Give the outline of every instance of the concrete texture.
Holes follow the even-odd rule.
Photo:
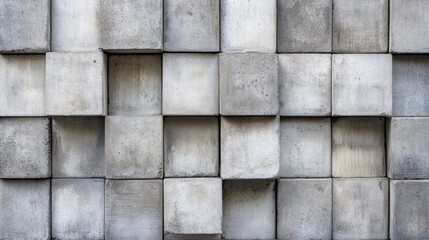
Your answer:
[[[332,60],[332,115],[337,116],[390,116],[392,111],[392,56],[388,54],[346,54],[344,55],[333,55]]]
[[[280,161],[280,147],[279,130],[280,124],[279,117],[221,117],[221,175],[222,179],[256,179],[275,178],[279,175]]]
[[[332,239],[332,179],[281,179],[278,183],[277,206],[277,239],[281,240],[292,239]]]
[[[331,55],[327,54],[278,54],[279,64],[279,93],[280,115],[283,116],[331,116]]]
[[[164,234],[164,240],[221,240],[221,234]]]
[[[137,116],[148,115],[161,115],[162,73],[161,56],[157,55],[111,55],[109,58],[109,64],[108,68],[109,74],[108,80],[109,84],[109,115],[133,115]]]
[[[167,117],[164,121],[164,171],[165,177],[206,177],[210,176],[214,177],[219,176],[219,122],[218,118],[212,117]]]
[[[174,53],[163,55],[163,98],[162,111],[164,115],[217,115],[219,112],[219,75],[218,56],[215,54],[199,54]]]
[[[278,58],[276,54],[250,53],[245,54],[220,54],[219,61],[220,95],[220,113],[223,115],[277,115],[279,111],[278,88]]]

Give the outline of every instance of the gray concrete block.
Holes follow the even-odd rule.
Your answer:
[[[51,239],[51,229],[50,224],[51,220],[50,209],[50,180],[0,180],[0,239],[45,239],[43,240]]]
[[[51,176],[51,153],[50,130],[50,120],[47,118],[0,118],[0,178],[47,178]]]
[[[164,240],[221,240],[221,234],[165,234],[164,236]]]
[[[283,116],[331,116],[331,55],[327,54],[279,54],[279,93],[280,115]]]
[[[222,117],[221,122],[221,175],[222,179],[256,179],[275,178],[279,175],[280,161],[280,143],[279,132],[280,124],[279,117]]]
[[[52,179],[52,239],[104,239],[104,179]]]
[[[47,115],[105,115],[107,111],[107,58],[102,52],[51,52],[46,54],[46,111]]]
[[[281,179],[278,183],[277,206],[277,237],[279,240],[294,239],[332,239],[332,179]]]
[[[172,54],[163,54],[163,102],[162,106],[164,115],[217,115],[219,112],[219,98],[218,55],[214,54],[200,54],[172,53]]]
[[[104,118],[70,118],[62,117],[62,118],[52,118],[52,175],[54,178],[73,177],[104,177],[104,168],[105,164],[104,157]]]
[[[218,178],[194,178],[178,179],[164,179],[164,232],[168,234],[220,234],[222,231],[221,227],[222,219],[222,181]]]
[[[388,28],[389,4],[388,0],[333,0],[333,51],[339,53],[384,53],[388,51]]]
[[[106,117],[105,128],[105,157],[106,165],[105,172],[107,178],[159,178],[163,178],[163,116],[130,117],[114,116]]]
[[[392,111],[392,56],[388,54],[345,54],[343,55],[333,55],[332,60],[332,115],[337,116],[390,116]]]
[[[333,239],[388,239],[388,178],[337,178],[333,180]]]
[[[109,115],[161,115],[162,74],[161,56],[157,55],[111,55],[109,58],[109,64],[108,68],[109,74],[108,80],[109,84]]]
[[[164,51],[207,52],[215,52],[219,51],[219,21],[220,23],[219,14],[219,0],[164,0]]]
[[[219,60],[220,68],[219,74],[220,82],[220,111],[222,115],[277,115],[279,111],[278,86],[278,59],[276,54],[246,53],[248,54],[220,54]]]
[[[107,180],[105,187],[105,239],[162,239],[163,233],[163,212],[162,205],[163,201],[162,190],[162,180]]]

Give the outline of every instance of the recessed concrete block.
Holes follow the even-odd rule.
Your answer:
[[[279,117],[222,117],[221,122],[221,175],[222,179],[256,179],[275,178],[279,175],[280,161],[280,147],[279,130],[280,124]]]
[[[392,56],[388,54],[345,54],[343,55],[333,55],[332,60],[332,114],[335,116],[390,116],[392,111]]]
[[[281,179],[278,183],[277,206],[277,238],[282,240],[291,239],[332,239],[332,179]]]
[[[333,52],[360,53],[365,53],[388,52],[388,20],[389,12],[388,8],[389,4],[388,0],[333,0]]]
[[[163,115],[217,115],[219,112],[219,101],[218,92],[219,87],[218,66],[218,55],[214,54],[163,54]]]
[[[114,116],[106,117],[105,128],[105,148],[106,178],[162,178],[163,174],[163,116],[130,117]]]
[[[109,58],[109,115],[161,115],[161,110],[162,75],[161,55],[111,55]]]
[[[277,115],[279,111],[278,88],[278,59],[276,54],[250,53],[245,54],[220,54],[219,60],[220,68],[219,74],[220,82],[220,111],[222,115]]]
[[[106,216],[105,221],[105,229],[106,239],[162,239],[163,233],[163,212],[162,205],[163,201],[162,190],[162,180],[107,180],[105,187],[105,212]]]
[[[168,234],[220,234],[222,231],[221,227],[222,219],[222,181],[218,178],[196,178],[178,179],[164,179],[164,232]]]
[[[279,54],[279,87],[280,115],[285,116],[331,116],[331,55],[325,54]]]
[[[0,239],[51,239],[50,217],[50,180],[0,180]]]

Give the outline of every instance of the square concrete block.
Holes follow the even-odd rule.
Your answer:
[[[281,118],[280,123],[280,177],[331,177],[331,120],[328,118]]]
[[[335,116],[390,116],[392,111],[392,56],[388,54],[345,54],[343,55],[333,55],[332,60],[332,114]]]
[[[111,55],[109,58],[109,75],[108,79],[109,85],[109,115],[134,115],[138,116],[147,115],[161,115],[162,74],[161,55]]]
[[[333,51],[337,53],[384,53],[388,51],[388,32],[389,0],[333,0]]]
[[[69,118],[63,117],[61,118],[53,118],[52,123],[52,174],[54,178],[73,177],[104,177],[104,122],[104,118],[97,118],[93,117],[85,118]]]
[[[132,117],[111,116],[106,117],[105,128],[105,146],[106,178],[124,179],[131,178],[163,178],[163,120],[162,116]]]
[[[282,179],[278,181],[277,206],[277,239],[281,240],[292,239],[290,240],[301,239],[332,239],[332,180],[328,178],[326,179]]]
[[[162,180],[107,180],[105,187],[105,212],[106,216],[105,221],[105,239],[162,239],[163,233],[163,211]]]
[[[327,54],[279,54],[279,86],[280,116],[331,116],[331,55]]]
[[[221,52],[276,52],[276,39],[277,17],[277,0],[254,0],[250,1],[246,0],[221,0]]]
[[[0,55],[0,116],[43,116],[45,113],[45,56],[41,55]]]
[[[51,229],[50,224],[51,220],[50,209],[50,180],[0,180],[0,239],[51,239]]]
[[[162,106],[164,115],[217,115],[219,112],[219,99],[218,54],[200,54],[172,53],[172,54],[163,54],[163,102]]]
[[[46,54],[46,115],[106,115],[107,109],[107,60],[105,55],[100,52],[51,52]]]
[[[220,234],[222,231],[221,227],[222,219],[222,181],[218,178],[196,178],[178,179],[164,179],[164,232],[168,234]]]
[[[277,115],[279,111],[278,86],[278,58],[276,54],[247,53],[248,54],[220,54],[219,60],[220,68],[219,74],[220,82],[220,111],[222,115]]]
[[[219,10],[219,0],[165,0],[164,3],[164,51],[207,52],[215,52],[219,51]]]
[[[214,117],[167,117],[164,123],[164,153],[165,177],[205,177],[210,176],[215,177],[219,176],[219,119]]]
[[[221,122],[221,175],[222,179],[264,179],[275,178],[279,175],[280,161],[280,143],[279,132],[280,124],[279,117],[222,117]]]
[[[0,0],[0,18],[2,23],[0,26],[0,53],[24,53],[44,53],[50,51],[50,0],[21,0],[17,1],[11,0]]]

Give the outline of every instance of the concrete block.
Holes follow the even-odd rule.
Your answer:
[[[162,180],[107,180],[105,187],[105,229],[106,239],[162,239],[163,233],[163,211],[162,206],[163,200],[162,191]]]
[[[219,11],[219,0],[165,0],[164,3],[164,51],[207,52],[215,52],[219,51]]]
[[[52,174],[54,178],[73,177],[104,177],[104,168],[105,164],[104,157],[104,118],[97,118],[93,117],[87,118],[68,118],[62,117],[52,119]]]
[[[43,116],[45,113],[45,56],[41,55],[0,55],[0,116]]]
[[[107,111],[107,60],[105,55],[100,52],[51,52],[46,54],[46,111],[47,115],[105,115]]]
[[[215,54],[173,54],[163,54],[163,102],[162,106],[164,115],[217,115],[219,112],[219,97],[218,56]]]
[[[50,180],[0,180],[0,239],[51,239],[51,229],[50,224],[51,220],[50,211]]]
[[[279,111],[278,88],[278,59],[276,54],[246,53],[248,54],[220,54],[219,60],[220,68],[219,74],[220,82],[220,111],[222,115],[277,115]]]
[[[210,176],[215,177],[219,176],[219,122],[218,118],[212,117],[167,117],[164,123],[164,151],[165,177],[206,177]]]
[[[0,178],[47,178],[51,176],[51,158],[50,125],[50,120],[47,118],[0,118]]]
[[[221,122],[221,175],[222,179],[256,179],[275,178],[279,175],[280,161],[280,145],[279,132],[280,124],[279,117],[222,117]]]
[[[257,0],[251,1],[241,0],[237,1],[233,0],[221,0],[221,52],[276,52],[277,5],[277,0]]]
[[[104,179],[52,179],[52,238],[57,239],[104,239]]]
[[[4,0],[0,0],[0,17],[2,24],[0,26],[0,53],[24,53],[44,53],[50,51],[50,0],[40,0],[36,1],[32,0],[22,0],[18,1]]]
[[[168,234],[220,234],[222,231],[221,227],[222,219],[222,181],[218,178],[196,178],[178,179],[164,179],[164,232]]]
[[[296,52],[300,53],[305,52],[332,52],[332,0],[320,0],[316,1],[312,0],[280,0],[277,2],[278,12],[278,33],[277,38],[278,52]]]
[[[333,0],[333,51],[339,53],[384,53],[388,51],[388,20],[389,12],[388,8],[389,4],[388,0]]]
[[[331,120],[328,118],[281,118],[280,123],[280,177],[331,177]]]
[[[333,239],[388,239],[388,178],[337,178],[333,180]]]
[[[105,128],[105,147],[106,177],[109,178],[162,178],[163,176],[163,120],[162,116],[132,117],[111,116],[106,117]]]
[[[161,52],[163,48],[163,1],[157,0],[126,0],[122,1],[112,0],[101,0],[100,4],[101,6],[100,22],[101,30],[101,47],[104,51],[125,53],[134,52]]]
[[[279,240],[294,239],[332,239],[332,179],[281,179],[278,183],[277,206],[277,237]]]
[[[279,54],[279,93],[280,115],[285,116],[331,116],[331,55],[325,54]]]
[[[109,58],[109,115],[161,115],[162,74],[161,55],[111,55]]]
[[[221,240],[221,234],[165,234],[164,236],[164,240]]]
[[[392,109],[392,56],[387,54],[351,54],[349,55],[333,55],[332,62],[332,114],[335,116],[390,116]]]

